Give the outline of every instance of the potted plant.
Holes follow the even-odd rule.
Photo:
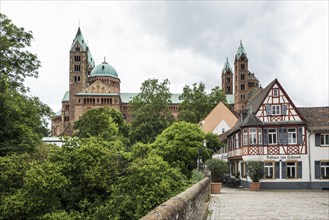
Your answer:
[[[222,185],[222,183],[221,181],[224,175],[224,174],[228,172],[228,167],[227,163],[219,159],[212,158],[212,159],[207,160],[206,163],[207,168],[210,170],[211,174],[211,182],[212,180],[211,187],[211,193],[216,194],[220,193]]]
[[[249,163],[248,161],[247,170],[248,176],[250,177],[252,181],[250,184],[250,190],[257,191],[260,189],[260,184],[259,180],[263,177],[263,167],[261,163],[261,162],[254,161],[250,161]]]

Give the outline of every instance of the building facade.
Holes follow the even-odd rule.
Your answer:
[[[329,137],[328,133],[329,129],[329,108],[323,108],[322,115],[326,115],[327,119],[323,121],[317,119],[321,114],[310,114],[313,118],[306,116],[307,111],[302,108],[297,108],[277,79],[275,79],[252,99],[247,104],[245,109],[240,111],[240,116],[238,121],[232,129],[227,133],[224,141],[226,144],[227,156],[230,166],[230,174],[233,176],[240,176],[243,187],[248,187],[251,181],[247,173],[248,161],[257,161],[262,164],[264,173],[263,178],[260,180],[262,189],[269,188],[312,188],[316,189],[329,188]],[[322,123],[322,127],[315,129],[311,128],[312,123]]]
[[[73,125],[79,118],[84,113],[90,109],[102,107],[110,107],[122,112],[127,121],[131,121],[131,105],[128,103],[139,93],[122,93],[120,88],[121,82],[117,72],[113,67],[104,60],[101,64],[95,66],[95,62],[83,36],[80,28],[79,27],[69,52],[69,91],[66,91],[62,100],[62,108],[52,117],[51,126],[52,136],[73,135]],[[169,108],[174,117],[177,117],[179,100],[179,94],[172,94],[171,99],[172,103]]]

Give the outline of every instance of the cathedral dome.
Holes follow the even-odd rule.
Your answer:
[[[115,69],[105,61],[95,67],[91,72],[90,77],[99,76],[109,76],[113,77],[118,78],[118,75]]]

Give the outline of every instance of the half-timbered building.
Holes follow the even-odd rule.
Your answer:
[[[301,114],[277,79],[275,79],[248,103],[245,110],[241,110],[239,120],[229,133],[227,137],[228,149],[228,157],[230,164],[230,169],[231,175],[240,176],[243,186],[247,187],[250,181],[246,171],[248,161],[260,161],[263,165],[264,175],[261,181],[261,188],[309,188],[309,166],[310,168],[308,149],[307,123],[302,114]]]

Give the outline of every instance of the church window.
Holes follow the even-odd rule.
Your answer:
[[[230,92],[230,86],[227,86],[227,92]]]
[[[74,71],[76,72],[80,72],[80,65],[74,65]]]
[[[245,74],[241,74],[240,77],[241,80],[245,80]]]
[[[230,83],[230,77],[227,77],[227,83]]]
[[[80,51],[80,48],[78,47],[75,48],[76,51]]]
[[[80,80],[80,76],[78,76],[78,83]]]
[[[245,64],[241,64],[241,70],[244,70],[245,68]]]
[[[77,76],[74,76],[74,82],[77,82]]]
[[[75,55],[74,58],[75,63],[76,62],[80,62],[81,60],[81,56],[79,55]]]
[[[240,88],[241,90],[245,90],[245,84],[240,84]]]

